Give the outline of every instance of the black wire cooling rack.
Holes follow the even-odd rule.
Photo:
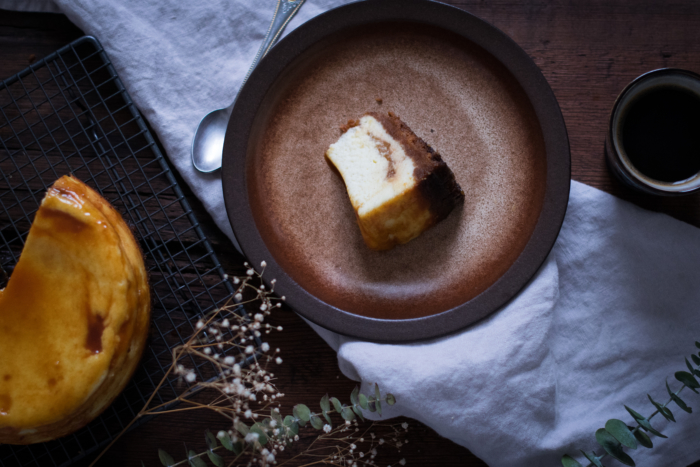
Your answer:
[[[154,391],[170,364],[172,350],[191,335],[199,317],[227,301],[234,291],[158,147],[128,95],[98,41],[91,37],[83,37],[3,82],[0,87],[0,264],[9,276],[18,260],[34,215],[48,187],[60,176],[71,173],[100,192],[119,211],[130,225],[145,255],[153,300],[150,337],[141,365],[125,390],[101,416],[75,434],[51,442],[27,446],[0,445],[0,466],[65,466],[108,444],[134,417]],[[151,406],[171,401],[182,389],[182,382],[173,376],[156,393]],[[211,364],[191,361],[201,380],[212,376]]]

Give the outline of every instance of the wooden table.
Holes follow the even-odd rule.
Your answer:
[[[616,96],[629,81],[644,72],[661,67],[677,67],[700,72],[700,4],[692,0],[634,2],[630,0],[545,2],[541,1],[448,1],[495,25],[515,40],[535,61],[552,87],[563,112],[570,138],[573,179],[596,187],[651,210],[663,212],[700,228],[700,194],[679,198],[657,198],[631,192],[612,177],[605,167],[603,144],[609,112]],[[272,346],[282,348],[285,363],[277,373],[278,385],[285,394],[285,409],[300,401],[313,406],[326,393],[346,398],[356,384],[340,374],[335,353],[293,312],[281,311],[273,321],[286,329],[271,339]],[[184,443],[195,450],[204,447],[203,434],[206,428],[217,429],[221,420],[214,415],[195,417],[176,414],[158,417],[123,436],[98,464],[106,466],[139,465],[160,465],[156,449],[163,448],[181,457]],[[83,34],[62,15],[0,11],[0,76],[7,77]],[[484,466],[483,462],[465,449],[456,445],[416,422],[411,422],[407,445],[402,448],[400,457],[405,457],[411,465]],[[197,199],[183,184],[186,194],[226,270],[231,274],[241,274],[243,259],[205,213]],[[89,465],[89,459],[76,464],[80,466]]]

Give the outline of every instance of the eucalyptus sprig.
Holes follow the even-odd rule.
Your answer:
[[[357,427],[357,418],[364,421],[363,411],[376,412],[381,415],[382,402],[392,405],[397,401],[391,393],[380,397],[379,386],[375,383],[374,394],[368,396],[359,392],[359,388],[355,387],[350,396],[351,401],[350,405],[342,404],[337,398],[324,395],[320,401],[320,413],[315,413],[305,404],[298,404],[293,407],[292,414],[283,417],[277,407],[271,409],[270,415],[250,425],[239,419],[234,420],[232,429],[219,431],[215,437],[210,431],[205,432],[206,450],[198,453],[193,450],[189,450],[185,459],[176,462],[170,454],[159,448],[159,457],[163,466],[172,467],[187,465],[194,467],[207,467],[206,458],[217,467],[225,466],[223,454],[229,451],[232,458],[229,464],[250,463],[257,463],[262,466],[277,464],[277,454],[299,439],[299,430],[307,426],[323,432],[318,438],[342,441],[342,446],[336,444],[327,450],[328,454],[320,462],[334,464],[357,465],[357,460],[365,457],[364,452],[358,451],[357,443],[368,441],[370,444],[366,461],[372,461],[376,455],[375,445],[385,444],[385,440],[370,433],[365,441],[366,430],[360,437],[353,434],[360,431]],[[318,449],[308,450],[294,457],[295,460],[306,455],[318,457]],[[332,414],[338,414],[343,420],[337,427],[333,427]],[[370,465],[374,463],[360,461],[361,464]],[[405,422],[402,426],[406,431],[408,427]],[[396,433],[395,425],[384,425],[393,428]],[[406,464],[403,459],[400,464]],[[400,446],[401,442],[395,439]]]
[[[672,402],[685,412],[692,413],[692,409],[678,396],[686,387],[699,395],[700,384],[696,378],[700,376],[700,351],[697,355],[691,355],[692,360],[698,368],[694,367],[689,360],[685,359],[686,364],[689,371],[677,371],[674,376],[683,385],[674,393],[666,381],[666,388],[670,398],[666,403],[662,404],[654,400],[651,396],[647,395],[650,402],[656,409],[649,417],[645,417],[634,410],[625,405],[626,409],[632,417],[637,426],[629,426],[621,420],[613,419],[607,421],[604,428],[598,429],[595,434],[596,441],[602,447],[605,452],[599,455],[594,452],[580,451],[589,462],[586,467],[604,467],[601,460],[608,455],[622,463],[629,466],[636,466],[635,462],[624,449],[625,447],[634,450],[640,445],[646,448],[653,448],[653,443],[647,432],[661,438],[668,438],[650,425],[650,421],[655,415],[660,414],[670,422],[676,422],[675,417],[668,406]],[[571,456],[567,454],[562,457],[561,462],[564,467],[583,467],[583,465]],[[695,341],[696,348],[700,349],[700,342]]]

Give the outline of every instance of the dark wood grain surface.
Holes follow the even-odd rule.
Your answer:
[[[601,189],[648,209],[663,212],[700,228],[700,194],[678,198],[656,198],[631,192],[614,179],[607,170],[604,162],[603,145],[609,112],[617,95],[630,80],[644,72],[661,67],[677,67],[700,72],[700,3],[693,1],[540,1],[449,1],[489,22],[514,39],[535,61],[552,87],[562,109],[570,139],[573,179]],[[315,405],[325,392],[343,397],[356,385],[339,372],[335,354],[303,321],[290,311],[280,311],[273,320],[285,329],[270,339],[271,345],[282,349],[285,362],[277,372],[278,385],[285,394],[285,408],[301,402]],[[161,416],[124,435],[97,465],[104,466],[139,465],[160,465],[156,449],[163,448],[174,453],[184,453],[183,443],[196,450],[204,447],[203,434],[206,428],[217,429],[222,420],[213,414],[194,417],[186,413]],[[9,12],[0,10],[0,78],[8,77],[83,34],[62,15]],[[466,450],[437,435],[430,429],[412,421],[407,445],[402,447],[400,457],[405,457],[410,465],[485,466],[483,462]],[[226,270],[231,274],[241,274],[243,259],[208,217],[195,197],[182,182],[186,194]],[[94,456],[75,465],[87,466]]]

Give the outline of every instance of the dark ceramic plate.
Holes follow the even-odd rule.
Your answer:
[[[522,49],[498,29],[459,9],[426,0],[384,0],[352,3],[320,15],[289,34],[263,60],[242,89],[230,119],[224,147],[223,184],[228,215],[244,253],[254,265],[267,261],[266,278],[277,278],[276,290],[299,315],[338,333],[375,341],[409,341],[441,336],[463,328],[492,313],[517,294],[542,264],[556,239],[565,214],[570,186],[570,156],[566,130],[556,99],[538,68]],[[369,111],[394,112],[444,157],[466,194],[466,200],[449,217],[409,243],[384,252],[371,251],[364,245],[341,178],[325,163],[324,152],[340,135],[339,126]]]

